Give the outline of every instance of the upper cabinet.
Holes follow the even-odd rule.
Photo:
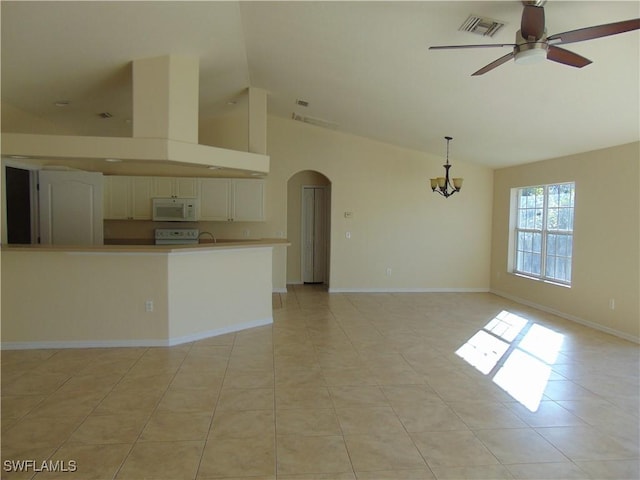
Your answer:
[[[232,198],[231,219],[234,221],[265,221],[265,216],[264,212],[265,184],[264,180],[258,179],[232,179],[231,184]]]
[[[127,219],[131,217],[130,202],[130,194],[129,177],[123,176],[104,176],[103,205],[104,219]]]
[[[198,187],[199,183],[197,178],[183,177],[152,177],[153,181],[152,197],[160,197],[193,198],[198,198]]]
[[[130,177],[131,193],[131,217],[134,219],[142,219],[146,220],[151,219],[152,189],[152,185],[151,178],[147,177]]]
[[[105,176],[104,191],[104,218],[114,220],[152,220],[152,199],[156,197],[200,198],[200,208],[199,221],[235,221],[258,222],[265,220],[265,180],[259,179],[201,178],[125,176]]]
[[[199,187],[200,193],[200,219],[204,221],[229,221],[231,216],[231,183],[230,179],[222,178],[201,178]]]
[[[265,180],[257,179],[200,178],[200,220],[207,221],[239,221],[256,222],[265,220],[264,210]]]
[[[122,219],[151,220],[152,177],[125,176],[104,176],[104,219]]]

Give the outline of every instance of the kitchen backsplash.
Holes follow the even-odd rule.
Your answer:
[[[250,238],[267,238],[276,237],[273,232],[265,232],[265,223],[251,222],[159,222],[139,220],[104,220],[104,241],[129,239],[138,241],[145,240],[152,242],[154,238],[154,232],[156,228],[197,228],[202,232],[209,232],[217,238],[233,239]]]

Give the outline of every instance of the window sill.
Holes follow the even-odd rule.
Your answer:
[[[552,285],[570,289],[572,287],[571,284],[567,284],[556,282],[549,280],[531,276],[525,274],[514,272],[507,272],[511,275],[522,278]]]

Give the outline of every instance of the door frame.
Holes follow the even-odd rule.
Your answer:
[[[8,159],[2,159],[2,168],[1,172],[2,178],[2,194],[1,198],[2,218],[2,234],[0,240],[4,245],[8,243],[6,180],[6,167],[20,169],[29,171],[30,208],[30,216],[31,244],[38,244],[40,235],[39,228],[38,187],[38,173],[39,167],[32,165],[23,163],[19,161]]]

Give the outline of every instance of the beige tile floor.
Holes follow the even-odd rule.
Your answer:
[[[639,346],[489,294],[328,294],[322,288],[293,286],[287,294],[274,295],[274,326],[257,328],[171,348],[126,348],[2,351],[2,478],[71,479],[473,479],[639,479]],[[12,461],[34,460],[39,471],[7,472]],[[44,466],[70,469],[73,461],[76,472],[46,472]]]

